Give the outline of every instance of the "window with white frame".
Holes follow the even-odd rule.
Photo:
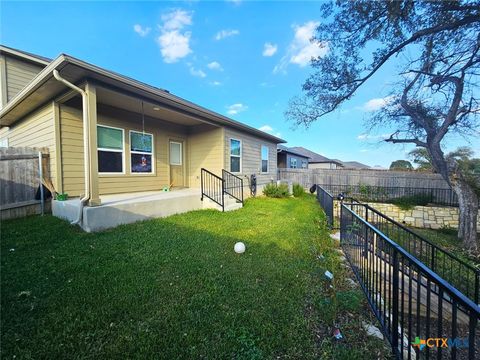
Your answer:
[[[306,160],[302,160],[302,169],[306,169],[308,166],[308,161]]]
[[[98,162],[98,169],[99,173],[107,173],[120,174],[124,173],[124,129],[101,125],[97,125],[97,140]]]
[[[153,173],[153,135],[148,133],[134,131],[130,131],[130,147],[131,173]]]
[[[241,141],[236,139],[231,138],[233,139],[230,139],[230,171],[233,173],[240,173],[241,171],[241,155],[242,151],[241,146]]]
[[[297,159],[295,158],[290,158],[290,168],[297,168]]]
[[[263,145],[261,147],[261,172],[264,173],[268,173],[269,165],[269,149],[267,146]]]

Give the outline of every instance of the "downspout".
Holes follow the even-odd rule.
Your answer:
[[[69,82],[65,79],[60,76],[58,70],[54,69],[53,72],[54,78],[63,83],[70,88],[80,93],[82,97],[83,127],[84,153],[85,192],[85,195],[80,199],[80,203],[79,212],[76,220],[71,223],[73,224],[81,224],[83,216],[83,208],[90,198],[90,170],[89,141],[89,129],[88,108],[88,104],[87,93],[82,89]]]

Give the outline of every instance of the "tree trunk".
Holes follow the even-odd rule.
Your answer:
[[[431,157],[432,164],[434,168],[449,184],[458,197],[459,205],[459,219],[458,238],[463,241],[464,248],[478,252],[480,249],[477,238],[477,224],[479,200],[477,195],[472,187],[464,179],[462,175],[455,166],[449,167],[440,145],[439,141],[428,141],[428,145],[427,149]]]
[[[459,219],[458,238],[462,241],[465,248],[474,251],[478,251],[480,247],[479,246],[477,236],[477,224],[479,200],[475,192],[471,186],[463,180],[458,179],[452,182],[452,187],[457,195],[459,203]]]

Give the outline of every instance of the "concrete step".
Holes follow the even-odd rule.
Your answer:
[[[225,212],[230,211],[238,210],[239,209],[243,207],[242,203],[238,203],[237,202],[227,205],[225,205],[224,210]]]
[[[224,211],[231,211],[236,210],[243,207],[242,203],[239,202],[234,198],[226,195],[224,198]],[[202,208],[207,209],[216,209],[220,211],[222,211],[222,207],[208,198],[204,197],[203,204]]]

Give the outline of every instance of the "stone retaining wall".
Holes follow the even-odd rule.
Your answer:
[[[458,228],[459,211],[458,208],[452,207],[417,206],[410,210],[403,210],[396,205],[384,203],[367,203],[372,207],[382,213],[398,222],[411,226],[422,228],[427,228],[438,229],[443,227]],[[480,230],[480,216],[477,220],[477,229]]]

